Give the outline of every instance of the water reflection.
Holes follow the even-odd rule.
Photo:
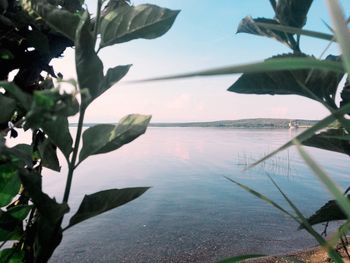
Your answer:
[[[310,215],[330,198],[312,173],[305,165],[293,148],[278,155],[264,164],[244,173],[238,162],[245,158],[247,163],[252,159],[256,159],[281,145],[293,136],[295,131],[283,130],[240,130],[201,128],[150,128],[145,135],[128,145],[113,153],[93,156],[79,167],[74,179],[71,197],[71,213],[75,212],[84,195],[108,188],[119,188],[137,186],[153,186],[150,190],[140,198],[129,204],[87,221],[67,231],[61,245],[50,262],[210,262],[230,256],[245,253],[281,253],[315,244],[312,238],[302,231],[297,231],[297,226],[293,221],[226,180],[223,176],[229,176],[265,194],[282,205],[286,203],[267,178],[265,173],[270,173],[281,187],[306,215]],[[319,161],[337,183],[345,188],[350,185],[347,175],[350,165],[346,156],[338,154],[307,148],[310,153]],[[62,174],[45,170],[44,189],[61,200],[65,180],[66,166],[62,166]]]

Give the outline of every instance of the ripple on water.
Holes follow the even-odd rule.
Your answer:
[[[304,231],[297,231],[297,224],[274,209],[241,189],[223,177],[227,176],[258,190],[285,206],[285,202],[265,174],[269,173],[308,217],[329,198],[323,188],[293,149],[282,153],[263,166],[258,167],[247,173],[242,173],[242,167],[237,164],[237,155],[246,156],[247,161],[258,158],[281,145],[292,137],[287,130],[247,130],[178,128],[150,128],[146,134],[134,142],[111,154],[95,156],[80,166],[75,177],[71,198],[71,215],[76,210],[85,193],[91,193],[107,188],[118,188],[134,186],[153,186],[143,196],[131,203],[87,221],[65,232],[63,241],[50,262],[210,262],[230,256],[249,253],[260,253],[265,254],[282,253],[316,244]],[[347,186],[350,182],[345,178],[350,165],[345,156],[308,148],[307,150],[323,165],[340,185]],[[60,175],[49,172],[44,182],[45,189],[60,197],[64,181]],[[286,173],[290,167],[292,173]]]

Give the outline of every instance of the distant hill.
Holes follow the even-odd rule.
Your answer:
[[[290,121],[297,122],[300,127],[309,127],[315,124],[317,120],[290,119],[284,119],[262,118],[258,118],[256,119],[252,119],[230,120],[224,120],[208,122],[195,122],[173,123],[150,123],[149,127],[202,127],[235,128],[289,128]],[[96,125],[98,123],[87,123],[83,126],[88,127]],[[76,127],[78,124],[74,123],[69,126]]]
[[[208,122],[197,122],[175,123],[151,123],[149,127],[212,127],[233,128],[289,128],[290,121],[297,122],[300,127],[308,127],[313,125],[319,121],[315,120],[290,119],[283,119],[261,118],[253,119],[229,120],[224,120]]]

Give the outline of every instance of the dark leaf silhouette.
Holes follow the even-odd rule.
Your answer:
[[[106,190],[89,195],[85,195],[85,196],[78,210],[74,216],[70,220],[69,227],[79,223],[89,218],[93,217],[127,203],[137,198],[149,189],[148,187],[138,187],[136,188],[114,189]]]

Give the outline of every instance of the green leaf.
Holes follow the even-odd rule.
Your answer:
[[[10,60],[14,59],[14,56],[11,51],[7,50],[9,49],[0,48],[0,59],[5,60]]]
[[[316,134],[310,138],[302,142],[303,145],[308,146],[314,147],[322,149],[345,154],[350,155],[350,148],[349,139],[350,139],[343,129],[329,129],[329,130]]]
[[[87,89],[89,92],[91,97],[91,101],[86,101],[87,99],[83,96],[83,104],[85,108],[92,100],[100,95],[99,87],[103,80],[103,66],[102,62],[97,55],[94,49],[95,47],[95,41],[93,33],[91,29],[92,27],[90,21],[89,13],[85,12],[78,26],[76,35],[75,44],[75,52],[76,68],[80,89]]]
[[[2,209],[0,212],[0,241],[17,240],[18,240],[22,237],[23,233],[23,221],[27,216],[32,207],[33,206],[23,205],[20,205],[12,207],[5,212]]]
[[[56,200],[51,198],[41,190],[41,175],[22,170],[20,172],[20,178],[23,185],[26,191],[27,191],[35,206],[38,210],[41,216],[48,220],[50,224],[54,225],[58,223],[62,219],[63,215],[69,211],[69,207],[66,203],[60,204],[56,202]]]
[[[325,135],[324,138],[329,139],[336,139],[344,141],[350,141],[350,135],[348,134],[344,135]]]
[[[34,258],[35,258],[34,262],[48,262],[48,261],[57,247],[60,243],[62,239],[62,229],[60,225],[60,222],[56,223],[51,222],[49,219],[41,215],[40,214],[37,223],[37,229],[34,242]]]
[[[107,71],[106,75],[103,80],[99,87],[98,96],[100,95],[115,84],[116,83],[120,81],[128,72],[130,68],[133,65],[120,65],[122,66],[117,66],[113,68],[109,68]]]
[[[310,8],[313,1],[314,0],[302,0],[304,1],[296,0],[280,0],[277,2],[276,11],[276,17],[280,22],[281,24],[294,27],[301,28],[305,25],[307,16],[307,14]]]
[[[66,117],[75,115],[79,110],[79,104],[74,94],[69,94],[65,93],[61,94],[58,89],[49,89],[51,90],[34,91],[33,102],[29,111],[26,116],[26,122],[25,126],[32,128],[39,128],[46,122],[54,121],[58,116]]]
[[[9,148],[5,151],[7,152],[13,156],[14,156],[23,162],[22,167],[26,166],[25,165],[29,167],[27,168],[32,168],[33,164],[33,153],[32,148],[30,145],[24,144],[18,144],[11,148]]]
[[[35,48],[35,49],[41,56],[45,56],[49,55],[50,50],[50,46],[48,38],[45,34],[38,30],[34,29],[35,30],[25,32],[23,36],[24,36],[28,46],[31,47]]]
[[[179,12],[149,4],[144,4],[136,6],[123,5],[114,10],[109,11],[104,17],[103,15],[100,25],[101,41],[100,48],[119,43],[121,43],[140,38],[149,39],[153,39],[161,36],[169,30],[174,22]]]
[[[21,221],[25,219],[28,215],[30,211],[33,207],[32,205],[16,205],[16,206],[9,208],[5,213],[15,219]]]
[[[324,101],[332,107],[335,105],[334,101],[337,88],[339,83],[343,77],[344,74],[339,72],[335,72],[331,70],[302,70],[294,71],[286,70],[284,71],[275,71],[259,73],[252,73],[244,74],[227,90],[233,92],[247,94],[258,94],[281,95],[289,95],[291,94],[303,96],[320,101]],[[269,60],[286,57],[305,56],[303,55],[286,54],[271,58]],[[337,61],[337,57],[332,56],[328,56],[325,61]]]
[[[342,260],[340,256],[336,250],[316,231],[315,231],[301,212],[296,206],[288,197],[277,184],[269,174],[268,176],[270,180],[271,180],[274,185],[282,195],[287,202],[297,215],[297,218],[301,223],[305,229],[306,230],[307,230],[309,234],[313,236],[322,247],[326,250],[327,250],[328,254],[334,261],[335,262],[342,262]]]
[[[65,203],[60,204],[56,202],[56,200],[51,198],[41,190],[41,175],[25,170],[20,170],[20,176],[23,186],[37,210],[36,219],[37,227],[34,238],[34,262],[47,262],[58,245],[61,241],[62,237],[62,233],[61,224],[64,214],[68,212],[70,207]]]
[[[0,3],[0,13],[5,13],[7,11],[8,5],[8,0],[1,0]]]
[[[150,121],[151,117],[152,116],[146,115],[131,114],[121,119],[118,125],[104,124],[94,126],[87,129],[83,134],[83,146],[80,152],[79,159],[79,163],[91,155],[105,153],[115,150],[128,143],[132,141],[144,133]]]
[[[311,169],[317,177],[323,184],[327,189],[336,199],[337,203],[344,213],[349,220],[350,217],[350,203],[348,198],[344,195],[342,193],[338,187],[333,181],[323,170],[302,148],[297,140],[294,141],[301,156]],[[350,225],[348,224],[343,225],[338,231],[331,239],[329,243],[335,246],[337,243],[340,237],[350,229]]]
[[[16,227],[18,223],[22,223],[22,219],[23,221],[27,216],[32,207],[33,206],[25,205],[17,205],[12,207],[6,211],[0,210],[0,228],[4,230],[11,231]]]
[[[242,65],[237,65],[218,68],[182,74],[148,79],[135,81],[134,82],[156,81],[165,80],[179,79],[202,76],[215,76],[236,74],[243,73],[253,73],[264,72],[281,71],[288,70],[292,71],[297,70],[305,70],[315,69],[324,70],[337,72],[344,73],[345,71],[341,62],[329,60],[319,60],[314,58],[308,57],[286,57],[282,58],[278,58],[267,60],[263,62],[260,62]]]
[[[2,123],[10,121],[16,108],[16,101],[13,99],[6,96],[2,94],[0,94],[0,103],[1,107],[0,118],[0,123]]]
[[[339,206],[335,200],[330,200],[318,210],[310,217],[306,220],[312,225],[318,224],[320,223],[333,221],[340,220],[345,220],[348,218],[347,217]],[[349,200],[349,195],[348,198]]]
[[[17,167],[10,163],[8,163],[0,165],[0,207],[3,207],[9,204],[12,200],[19,192],[21,184],[21,182],[18,176],[17,171]]]
[[[347,26],[347,22],[345,18],[342,10],[338,1],[334,0],[328,0],[327,2],[329,7],[330,13],[331,16],[333,21],[335,34],[337,40],[339,44],[342,51],[343,62],[348,74],[350,74],[350,45],[349,47],[350,41],[350,32]]]
[[[74,41],[75,37],[75,33],[77,29],[78,24],[80,20],[80,17],[78,13],[72,13],[64,9],[61,9],[51,4],[44,0],[21,0],[21,4],[23,9],[36,18],[36,19],[41,18],[54,30],[62,34],[73,41]]]
[[[74,116],[79,110],[79,104],[74,94],[65,93],[61,93],[58,89],[54,88],[49,90],[35,91],[33,99],[34,99],[33,103],[35,107],[42,111],[51,111],[53,114],[63,116]],[[33,109],[33,104],[32,107]]]
[[[350,103],[350,91],[349,78],[347,78],[345,83],[343,89],[340,94],[342,100],[340,101],[340,105],[341,107],[349,103]]]
[[[0,21],[4,26],[8,27],[13,28],[15,27],[15,23],[5,16],[1,14],[0,15]],[[20,36],[18,34],[14,34],[11,36],[13,40],[18,41],[20,40]]]
[[[131,4],[130,0],[118,0],[114,1],[109,1],[105,8],[104,9],[102,13],[102,16],[109,13],[109,12],[114,10],[120,7],[125,6],[130,6]]]
[[[83,106],[85,107],[102,94],[114,84],[116,83],[126,75],[131,65],[124,65],[108,69],[105,77],[103,73],[103,64],[94,49],[95,41],[93,33],[91,30],[92,26],[90,23],[89,13],[85,13],[80,24],[79,24],[76,37],[76,66],[79,85],[81,89],[87,89],[90,96],[83,96]]]
[[[65,117],[58,117],[54,120],[50,121],[43,124],[42,127],[44,131],[48,136],[51,141],[60,149],[68,161],[70,153],[72,152],[72,148],[73,140],[69,131],[69,127],[67,118]]]
[[[10,231],[2,228],[1,226],[0,229],[0,242],[4,241],[19,240],[20,240],[23,234],[23,230],[17,226],[14,226]]]
[[[273,180],[270,176],[270,178],[274,184],[292,208],[297,215],[292,214],[282,207],[264,195],[242,184],[241,184],[230,178],[225,176],[225,178],[237,185],[248,192],[276,208],[293,219],[300,224],[301,223],[305,226],[309,233],[314,236],[321,245],[326,248],[331,258],[337,262],[342,262],[339,256],[335,250],[331,247],[329,243],[322,238],[308,223],[301,213],[297,208],[282,191],[278,186]]]
[[[52,78],[49,76],[46,77],[46,78],[42,80],[39,84],[39,90],[50,90],[54,91],[55,89],[55,85]],[[57,81],[58,81],[58,85],[57,89],[58,91],[62,90],[60,86],[60,82],[64,81],[58,78]],[[54,75],[49,72],[47,72],[51,75]]]
[[[0,262],[9,263],[20,263],[23,261],[24,255],[24,250],[20,250],[17,248],[9,248],[1,250],[0,251]]]
[[[70,220],[70,224],[66,227],[68,228],[85,220],[98,215],[115,208],[125,204],[137,198],[149,189],[148,187],[139,187],[135,188],[113,189],[101,191],[90,195],[85,195],[83,200],[78,210],[74,216]]]
[[[32,208],[32,206],[26,205],[18,205],[13,207],[12,207],[5,212],[1,210],[0,211],[0,241],[15,240],[19,240],[23,234],[23,221],[27,216],[29,212]]]
[[[63,1],[63,4],[62,1],[60,1],[58,2],[63,5],[61,6],[71,12],[81,11],[82,9],[82,5],[84,4],[84,0],[71,0],[67,1]]]
[[[43,142],[38,145],[38,148],[41,158],[42,165],[47,168],[51,169],[55,171],[60,172],[60,168],[61,169],[57,155],[56,148],[57,148],[50,140],[46,139]]]
[[[285,44],[289,45],[288,42],[289,40],[286,33],[280,31],[272,30],[268,28],[260,26],[259,23],[276,25],[280,25],[279,22],[273,19],[259,18],[253,19],[252,17],[248,16],[243,19],[242,20],[239,25],[237,31],[237,33],[246,33],[273,38]]]
[[[259,254],[251,254],[249,255],[242,255],[233,257],[223,260],[218,261],[217,263],[238,263],[245,260],[250,259],[258,258],[266,256],[267,255]]]
[[[22,91],[22,90],[15,85],[15,84],[3,81],[0,81],[0,87],[4,88],[13,98],[17,100],[19,106],[24,109],[27,110],[31,107],[32,99],[31,95]]]
[[[350,218],[350,203],[348,198],[347,198],[333,181],[321,168],[302,148],[297,140],[294,141],[294,142],[301,156],[308,165],[312,170],[317,177],[324,185],[334,197],[335,197],[338,204],[341,208],[347,217],[348,218]]]

